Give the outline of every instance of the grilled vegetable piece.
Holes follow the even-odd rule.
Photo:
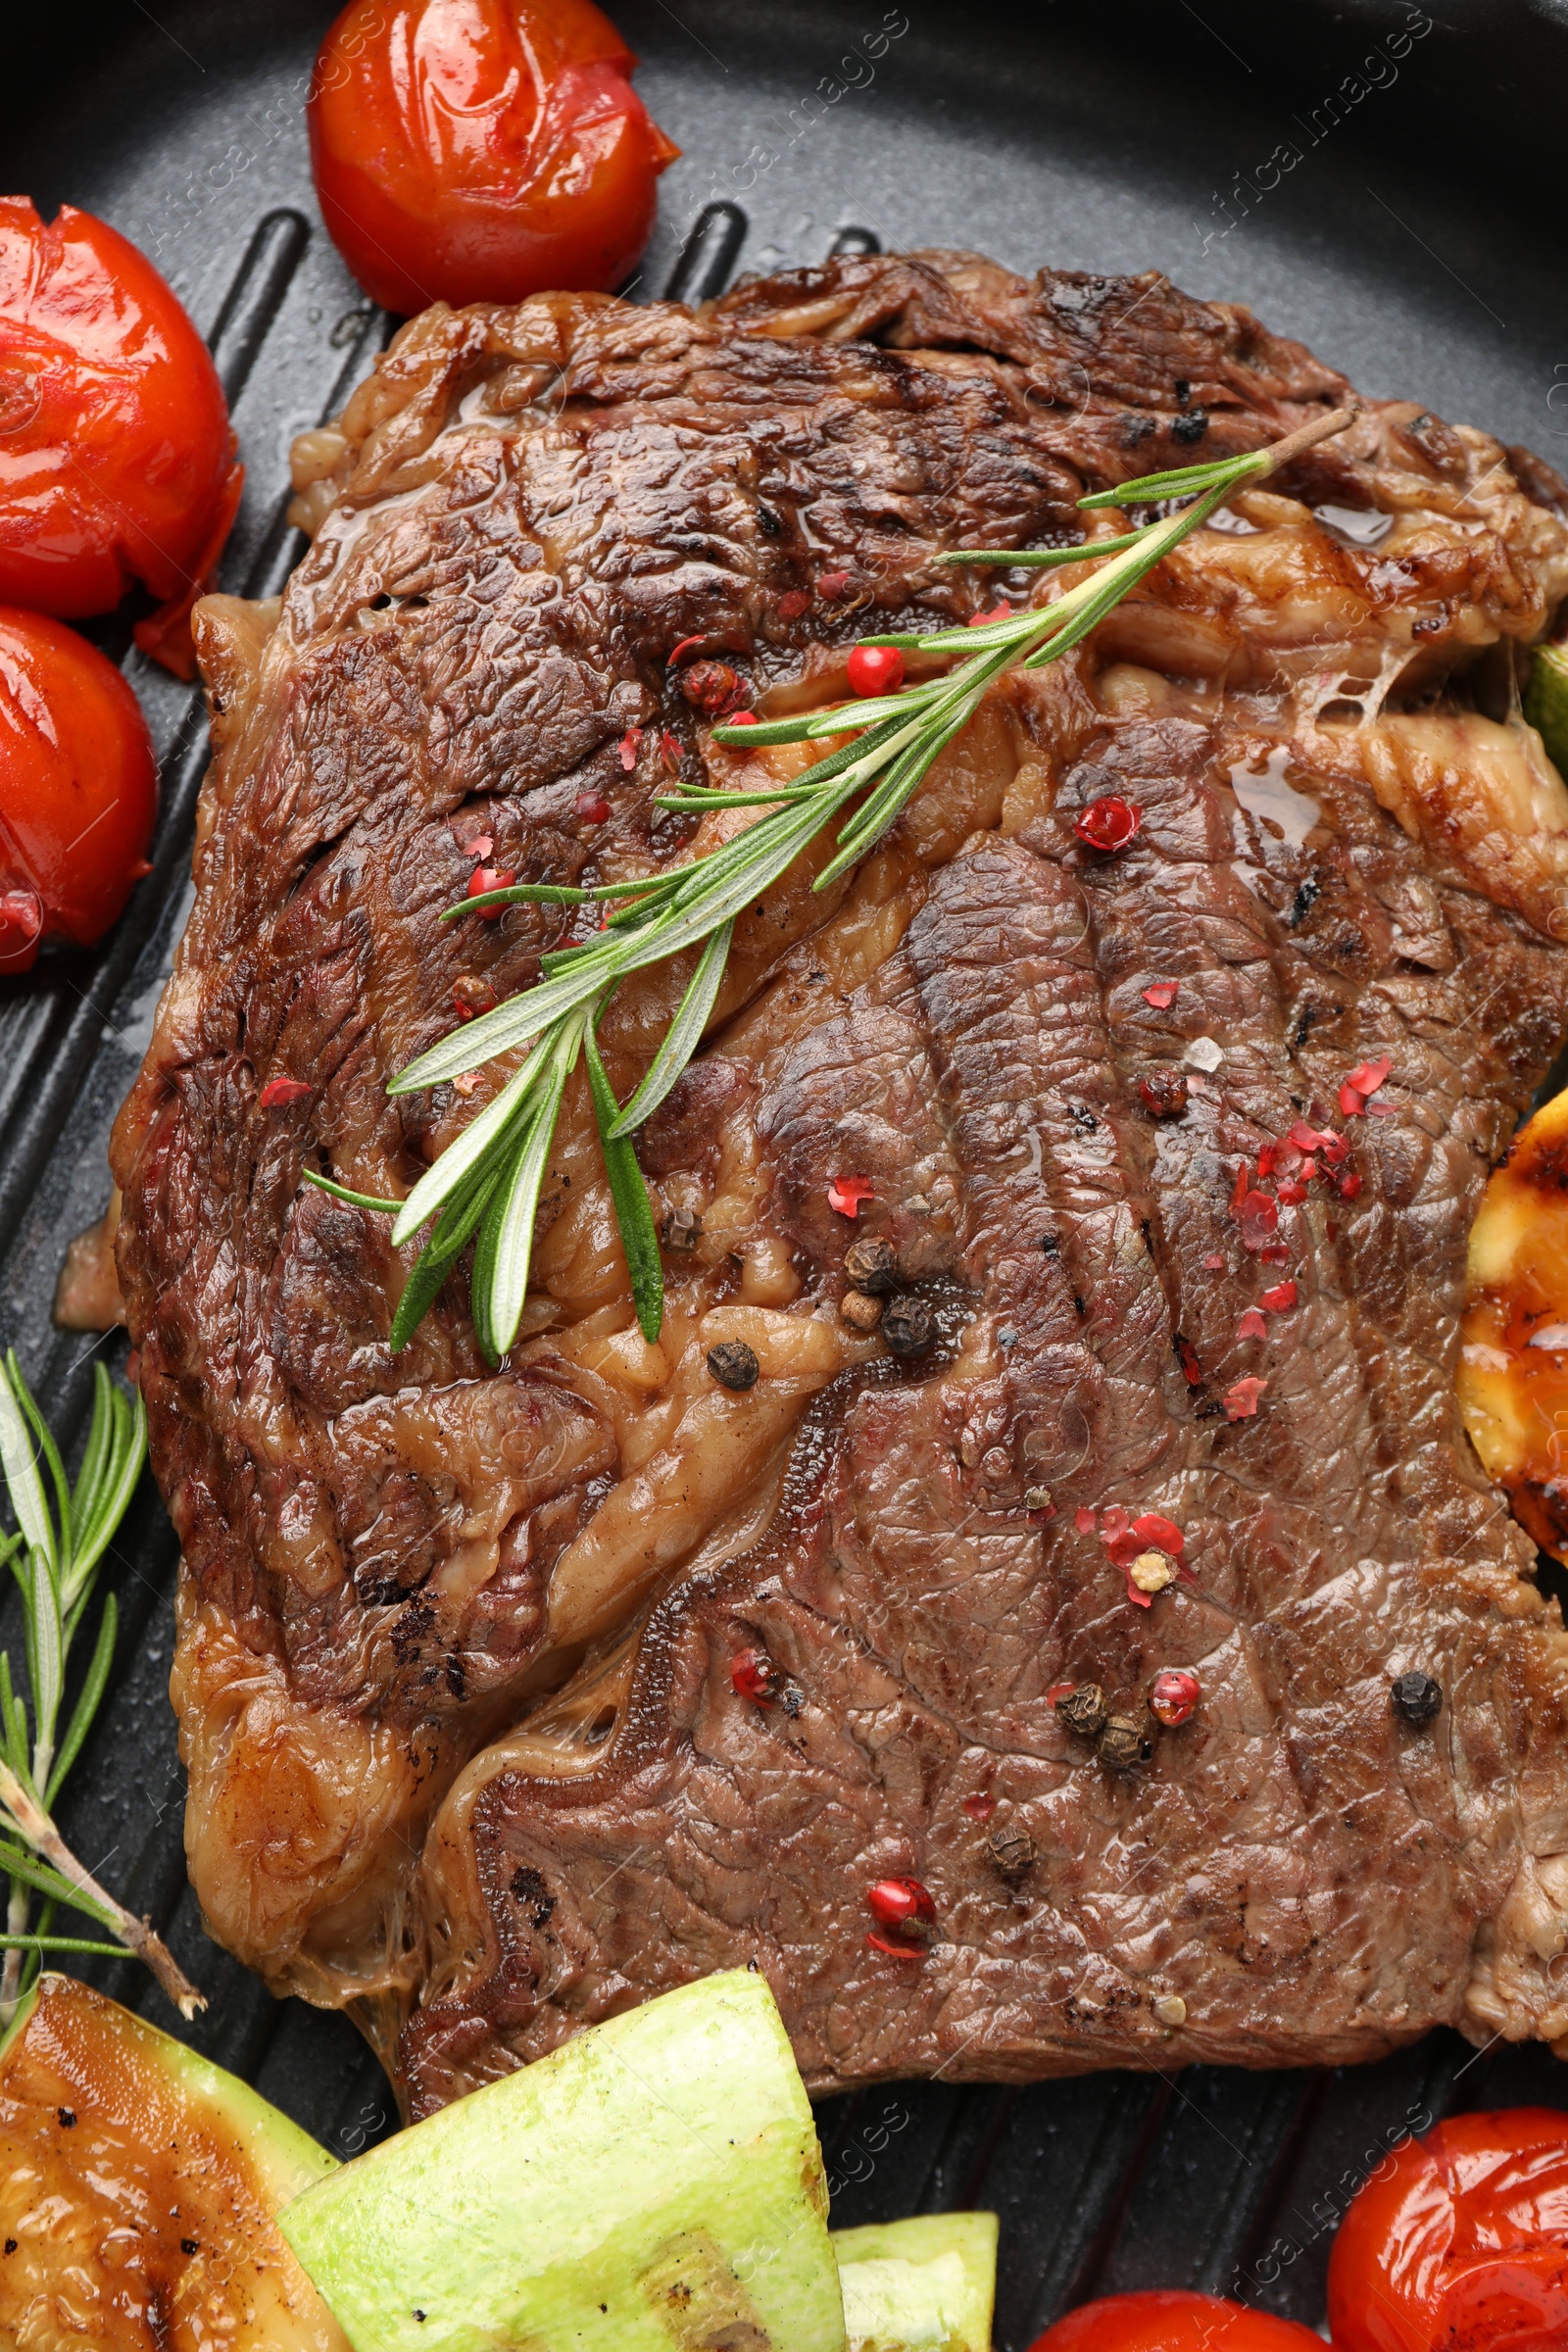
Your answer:
[[[335,2160],[246,2084],[74,1980],[50,1974],[24,1999],[0,2061],[0,2344],[105,2346],[116,2352],[346,2352],[343,2336],[277,2231],[273,2217],[283,2204],[335,2169]]]
[[[1507,1492],[1516,1517],[1543,1548],[1568,1560],[1568,1091],[1546,1103],[1519,1130],[1487,1185],[1468,1242],[1467,1292],[1457,1387],[1465,1426],[1487,1474]]]
[[[975,2212],[937,2214],[831,2233],[838,2262],[850,2352],[990,2352],[996,2278],[998,2223],[996,2215]]]
[[[343,2168],[284,2212],[281,2229],[359,2352],[457,2352],[571,2344],[575,2352],[662,2352],[716,2343],[789,2346],[789,2352],[845,2352],[839,2277],[826,2228],[826,2188],[812,2117],[771,1992],[761,1975],[732,1970],[677,1987],[637,2010],[606,2021],[532,2065],[482,2088]]]
[[[1560,773],[1568,773],[1568,645],[1546,645],[1538,648],[1534,655],[1524,702],[1524,715],[1540,734],[1547,754]]]

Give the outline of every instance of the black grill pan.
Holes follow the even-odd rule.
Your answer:
[[[643,94],[686,155],[663,179],[661,227],[630,294],[712,295],[737,272],[882,245],[973,245],[1015,267],[1160,268],[1195,294],[1246,301],[1378,395],[1411,395],[1562,464],[1568,449],[1568,279],[1554,173],[1568,90],[1568,0],[1448,0],[1441,21],[1402,0],[1245,2],[1046,0],[980,11],[940,0],[788,6],[773,0],[622,0],[614,11],[644,59]],[[1568,2101],[1568,2078],[1544,2052],[1439,2035],[1376,2067],[1328,2073],[1107,2075],[1025,2089],[915,2082],[838,2098],[820,2111],[840,2223],[979,2203],[1003,2217],[998,2347],[1018,2352],[1054,2314],[1090,2293],[1159,2284],[1202,2285],[1317,2324],[1331,2234],[1353,2188],[1399,2135],[1458,2107]],[[107,217],[161,264],[213,342],[250,471],[223,585],[254,596],[275,592],[301,550],[283,519],[288,439],[337,407],[387,332],[323,237],[310,183],[301,109],[314,52],[333,10],[302,0],[81,0],[67,20],[7,0],[5,32],[13,84],[0,178],[49,211],[69,200]],[[129,611],[93,629],[137,685],[164,758],[164,805],[153,872],[101,951],[50,956],[28,981],[0,982],[0,1340],[15,1344],[56,1429],[79,1438],[95,1348],[48,1319],[64,1245],[105,1206],[107,1131],[141,1053],[187,901],[192,808],[206,755],[198,699],[128,651]],[[205,1938],[185,1880],[179,1828],[183,1791],[167,1693],[176,1544],[147,1481],[113,1557],[123,1628],[111,1694],[67,1793],[65,1830],[86,1861],[163,1929],[213,2003],[188,2037],[256,2083],[342,2155],[391,2129],[393,2105],[378,2069],[344,2020],[277,2001]],[[164,1996],[130,1964],[92,1964],[102,1986],[170,2026]],[[95,1350],[120,1361],[122,1334]]]

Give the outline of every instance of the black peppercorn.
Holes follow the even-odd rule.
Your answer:
[[[1394,1712],[1403,1722],[1415,1728],[1424,1728],[1437,1717],[1443,1705],[1443,1692],[1440,1685],[1422,1670],[1409,1670],[1394,1679],[1391,1688],[1391,1701]]]
[[[931,1308],[924,1300],[913,1298],[901,1298],[893,1300],[885,1310],[880,1328],[889,1347],[895,1355],[906,1357],[921,1354],[929,1348],[934,1337],[934,1320]]]
[[[1091,1682],[1081,1685],[1054,1701],[1055,1713],[1069,1731],[1089,1739],[1096,1739],[1105,1722],[1108,1710],[1103,1691],[1098,1684]]]
[[[1187,1077],[1179,1070],[1166,1064],[1148,1071],[1138,1082],[1139,1097],[1148,1114],[1154,1119],[1167,1119],[1181,1115],[1188,1105],[1189,1090]]]
[[[856,1289],[872,1296],[887,1297],[896,1289],[898,1272],[896,1251],[886,1240],[862,1239],[852,1244],[845,1255],[845,1273]]]
[[[1125,1770],[1150,1762],[1153,1753],[1153,1742],[1146,1728],[1129,1716],[1107,1715],[1096,1745],[1101,1760],[1113,1769]]]
[[[743,1392],[752,1388],[759,1379],[760,1366],[757,1354],[750,1346],[742,1342],[731,1341],[717,1344],[708,1351],[707,1361],[710,1372],[720,1385],[732,1391]]]
[[[1001,1876],[1009,1880],[1022,1879],[1034,1865],[1037,1855],[1033,1838],[1020,1824],[1002,1825],[993,1831],[987,1842],[988,1857]]]
[[[664,1248],[672,1251],[690,1250],[702,1234],[701,1220],[689,1208],[677,1207],[663,1220],[660,1228],[660,1238]]]

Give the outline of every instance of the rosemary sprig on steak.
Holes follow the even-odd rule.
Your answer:
[[[660,796],[659,807],[690,813],[757,807],[765,812],[709,856],[656,876],[588,888],[516,884],[466,899],[445,919],[522,903],[608,906],[598,933],[542,958],[543,979],[417,1056],[389,1085],[395,1096],[449,1082],[525,1045],[527,1059],[400,1203],[350,1194],[306,1171],[335,1195],[395,1215],[392,1240],[401,1247],[431,1226],[391,1326],[394,1351],[408,1343],[469,1239],[476,1239],[471,1290],[474,1329],[488,1360],[499,1363],[516,1337],[526,1292],[535,1209],[564,1090],[581,1052],[589,1050],[593,1096],[641,1327],[654,1340],[662,1317],[662,1274],[647,1193],[628,1139],[665,1097],[697,1050],[721,984],[735,917],[783,875],[822,830],[846,811],[835,854],[813,885],[822,891],[874,847],[1007,668],[1044,666],[1080,643],[1149,572],[1230,496],[1348,424],[1356,412],[1341,408],[1261,451],[1129,481],[1078,501],[1083,510],[1191,502],[1111,540],[1042,551],[955,551],[944,562],[1041,566],[1094,564],[1089,575],[1051,602],[969,626],[870,638],[861,643],[929,657],[961,656],[956,666],[933,678],[791,718],[713,728],[716,743],[746,749],[854,735],[787,785],[756,792],[686,786]],[[625,1106],[615,1104],[593,1044],[594,1028],[617,986],[632,973],[701,944],[705,953],[649,1072]]]
[[[0,1651],[0,1867],[11,1881],[0,1975],[0,2027],[7,2023],[48,1952],[117,1955],[127,1948],[143,1959],[186,2017],[205,2004],[147,1923],[132,1916],[100,1886],[64,1844],[50,1812],[90,1728],[108,1681],[118,1624],[116,1596],[107,1595],[88,1665],[63,1735],[60,1728],[70,1651],[87,1614],[102,1562],[139,1480],[147,1449],[145,1407],[95,1365],[94,1408],[83,1458],[74,1486],[12,1350],[0,1368],[0,1470],[18,1525],[15,1533],[0,1537],[0,1563],[10,1567],[22,1595],[31,1726],[26,1703],[16,1691],[9,1654]],[[119,1939],[113,1943],[53,1933],[55,1913],[64,1906]],[[34,1895],[43,1899],[35,1924],[30,1915]]]

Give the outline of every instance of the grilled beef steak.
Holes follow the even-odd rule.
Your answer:
[[[550,1169],[522,1338],[498,1374],[475,1348],[461,1274],[396,1359],[386,1338],[407,1269],[383,1218],[301,1186],[308,1166],[374,1196],[402,1195],[503,1079],[389,1101],[385,1080],[463,1016],[530,983],[571,918],[545,906],[441,924],[478,864],[559,882],[649,871],[747,820],[660,814],[668,775],[768,783],[809,755],[713,746],[714,702],[831,700],[858,635],[1048,594],[1046,575],[944,569],[941,550],[1075,540],[1083,491],[1273,438],[1348,397],[1344,380],[1236,309],[1188,301],[1159,277],[1014,276],[968,256],[854,259],[746,286],[705,312],[571,296],[416,319],[297,466],[312,547],[279,605],[199,608],[217,755],[202,797],[194,912],[116,1145],[121,1266],[160,1477],[185,1551],[174,1691],[190,1777],[188,1856],[212,1930],[279,1987],[354,2006],[419,2113],[693,1973],[756,1959],[818,2086],[919,2072],[1010,2080],[1113,2065],[1355,2060],[1449,2020],[1474,2034],[1568,2035],[1564,1632],[1460,1434],[1451,1388],[1468,1227],[1483,1181],[1568,1026],[1568,795],[1517,712],[1515,658],[1568,591],[1568,495],[1540,464],[1403,403],[1381,404],[1188,541],[1074,658],[1004,683],[858,873],[814,896],[826,843],[744,917],[706,1050],[639,1140],[665,1247],[668,1309],[658,1346],[637,1333],[585,1092],[573,1082]],[[690,957],[625,987],[603,1031],[610,1075],[625,1100],[690,974]],[[1141,822],[1113,855],[1080,840],[1074,820],[1113,793]]]

